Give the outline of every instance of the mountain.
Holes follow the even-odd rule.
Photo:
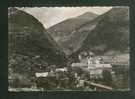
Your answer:
[[[92,19],[98,16],[98,15],[94,13],[90,12],[85,12],[85,13],[75,18],[82,19],[94,20]]]
[[[49,62],[53,64],[61,63],[63,62],[65,57],[63,52],[61,51],[59,47],[49,34],[47,32],[44,28],[42,24],[35,18],[33,16],[26,13],[22,11],[16,9],[12,9],[12,12],[9,18],[9,52],[11,51],[17,53],[27,55],[39,55],[46,59]]]
[[[33,85],[35,77],[35,72],[44,72],[49,69],[46,68],[51,68],[51,65],[54,65],[58,67],[66,66],[67,60],[67,59],[64,53],[59,47],[57,44],[47,32],[46,29],[44,29],[43,25],[35,18],[31,15],[27,13],[22,11],[15,8],[9,8],[8,11],[9,11],[8,16],[8,29],[9,33],[8,38],[8,49],[9,75],[9,85],[13,87],[29,87],[32,85]]]
[[[77,17],[68,19],[51,27],[47,30],[54,39],[60,46],[66,54],[66,55],[70,55],[73,51],[71,50],[75,49],[71,47],[73,46],[69,44],[72,44],[73,41],[75,45],[75,42],[83,41],[81,39],[80,41],[81,37],[79,40],[80,35],[81,35],[85,37],[87,36],[87,34],[77,33],[76,31],[85,24],[90,21],[91,21],[97,17],[98,15],[95,14],[90,12],[87,12]],[[78,41],[74,41],[75,38]]]
[[[88,33],[87,37],[85,39],[81,45],[81,46],[72,56],[78,55],[81,51],[91,51],[97,54],[101,54],[120,53],[126,52],[125,51],[130,48],[128,48],[129,46],[129,9],[125,7],[115,7],[117,8],[113,8],[101,16],[99,16],[100,20],[98,21],[96,26],[95,27],[92,31],[87,31]],[[83,34],[83,31],[82,32]]]
[[[67,61],[66,62],[67,58],[65,56],[64,52],[61,51],[59,47],[56,43],[47,32],[44,28],[42,24],[35,18],[33,16],[26,13],[20,10],[18,10],[14,8],[10,8],[9,10],[8,17],[8,26],[9,34],[8,39],[9,37],[8,44],[8,50],[9,68],[9,72],[10,76],[14,74],[20,75],[27,78],[28,81],[28,78],[32,79],[30,75],[33,75],[34,78],[34,73],[37,72],[42,71],[42,72],[46,70],[45,68],[49,67],[51,65],[61,66],[65,65]],[[12,78],[13,77],[14,79],[14,76],[10,77]]]

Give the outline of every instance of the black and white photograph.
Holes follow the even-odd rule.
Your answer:
[[[89,92],[97,91],[130,91],[130,79],[129,75],[130,71],[130,55],[129,28],[129,16],[130,12],[128,6],[85,6],[81,7],[76,7],[8,7],[8,91],[12,92],[31,91],[91,91]]]

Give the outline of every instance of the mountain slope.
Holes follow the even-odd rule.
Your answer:
[[[84,14],[74,18],[71,18],[61,22],[62,23],[59,23],[49,28],[48,30],[53,37],[56,37],[54,38],[55,40],[57,36],[69,36],[72,31],[80,26],[88,21],[93,20],[96,16],[97,18],[97,15],[93,13],[89,12],[85,13]]]
[[[48,57],[50,57],[46,59],[49,60],[52,62],[58,62],[58,59],[60,59],[62,63],[64,57],[64,53],[60,51],[60,50],[56,43],[47,32],[44,28],[41,23],[32,16],[22,11],[18,10],[16,11],[18,12],[14,11],[16,13],[11,14],[9,18],[9,45],[12,45],[9,48],[9,50],[11,50],[21,54],[32,55],[38,55],[38,54],[44,57],[44,58]]]
[[[93,51],[95,53],[100,54],[104,54],[110,52],[108,51],[113,51],[114,53],[121,52],[122,52],[128,49],[129,45],[129,12],[128,8],[121,8],[117,7],[119,8],[114,8],[107,12],[108,13],[103,14],[101,19],[100,20],[97,24],[95,28],[91,31],[87,31],[89,32],[87,37],[82,44],[80,48],[80,49],[73,54],[73,57],[76,53],[76,55],[80,52],[84,50],[87,51]],[[100,15],[99,17],[101,17]]]
[[[85,24],[90,21],[91,21],[97,17],[97,15],[90,12],[87,12],[77,17],[66,20],[48,29],[48,31],[49,31],[51,35],[56,41],[64,51],[67,55],[69,55],[74,51],[71,51],[75,49],[71,47],[74,46],[69,44],[74,44],[71,42],[74,42],[75,45],[78,44],[79,40],[81,43],[82,39],[81,41],[82,38],[78,38],[83,36],[84,37],[88,36],[87,35],[87,32],[86,34],[78,33],[76,31]]]
[[[38,70],[42,70],[44,71],[46,67],[51,65],[62,66],[65,64],[66,64],[66,59],[65,55],[59,48],[55,42],[47,32],[39,21],[32,16],[22,11],[18,10],[14,8],[10,8],[12,9],[9,9],[8,21],[9,37],[8,48],[9,68],[14,70],[13,71],[16,73],[20,73],[23,75],[27,74],[30,75],[31,73],[38,72]]]
[[[44,72],[48,69],[46,68],[52,68],[49,66],[53,65],[56,65],[57,67],[61,67],[66,65],[67,59],[64,54],[57,45],[56,43],[47,32],[42,25],[37,19],[30,15],[22,11],[18,10],[14,8],[10,8],[9,10],[8,17],[8,28],[9,32],[8,41],[8,49],[9,75],[9,85],[16,88],[17,87],[29,87],[33,85],[35,78],[35,72]]]

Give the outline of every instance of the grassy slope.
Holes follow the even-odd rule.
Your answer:
[[[66,64],[66,59],[65,55],[59,48],[56,43],[47,32],[39,21],[32,16],[22,11],[16,9],[12,9],[12,12],[14,13],[10,13],[8,17],[9,23],[8,21],[9,29],[9,40],[8,47],[9,71],[9,78],[12,80],[9,80],[9,84],[12,86],[17,87],[31,87],[29,86],[33,85],[34,81],[33,82],[35,76],[34,73],[46,70],[46,68],[50,66],[50,64],[56,65],[59,66],[63,66],[63,64]],[[36,58],[36,56],[41,56],[38,58]]]
[[[112,9],[103,15],[98,17],[102,17],[99,21],[96,26],[92,31],[87,31],[89,32],[87,37],[83,42],[80,48],[76,52],[72,54],[73,57],[77,55],[82,51],[84,50],[86,51],[90,50],[97,54],[104,54],[113,52],[113,54],[121,53],[125,53],[123,52],[128,49],[129,43],[129,22],[128,9],[126,8],[114,8]]]
[[[48,30],[52,36],[64,51],[67,55],[69,55],[77,49],[79,48],[80,42],[81,44],[83,40],[84,40],[88,33],[87,32],[85,33],[78,32],[82,30],[79,29],[88,22],[91,21],[97,17],[98,16],[94,14],[89,12],[87,12],[85,13],[84,14],[77,17],[66,20],[60,23],[55,25],[56,26],[53,26],[50,28]],[[92,29],[94,26],[92,27],[91,25]],[[91,30],[91,28],[88,29]],[[86,28],[85,30],[87,31]]]

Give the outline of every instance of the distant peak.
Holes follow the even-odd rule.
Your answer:
[[[99,16],[97,14],[90,12],[85,12],[85,13],[77,17],[80,18],[85,18],[94,17]]]
[[[86,12],[82,15],[89,15],[93,14],[94,15],[98,15],[92,12]]]

